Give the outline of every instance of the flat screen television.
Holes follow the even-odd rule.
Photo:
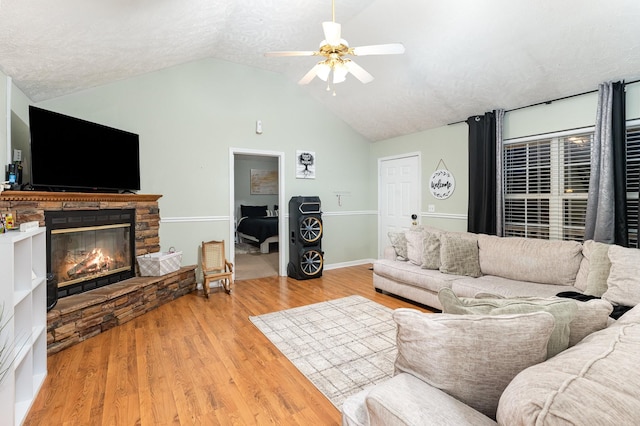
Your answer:
[[[29,106],[31,160],[31,176],[30,183],[33,188],[39,190],[47,190],[93,192],[127,192],[140,190],[139,141],[139,135],[32,106]]]

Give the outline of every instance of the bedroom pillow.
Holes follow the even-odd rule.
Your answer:
[[[241,205],[241,217],[263,217],[267,216],[267,205],[261,206],[249,206]]]
[[[443,391],[488,416],[495,419],[499,399],[506,386],[521,371],[546,359],[547,343],[554,326],[553,316],[546,312],[524,314],[491,316],[475,315],[427,314],[413,309],[399,308],[394,311],[393,318],[398,325],[397,338],[398,353],[395,364],[395,374],[406,372]]]
[[[479,263],[478,247],[477,240],[461,235],[453,233],[442,233],[440,236],[440,271],[446,274],[460,275],[474,277],[478,277],[482,276]]]
[[[576,302],[570,299],[554,298],[545,299],[541,298],[507,298],[491,299],[459,298],[451,289],[443,288],[438,292],[438,298],[441,304],[443,313],[472,315],[494,315],[530,313],[543,311],[552,314],[555,320],[555,326],[548,343],[547,354],[549,358],[568,348],[570,340],[570,323],[575,318],[578,308]]]

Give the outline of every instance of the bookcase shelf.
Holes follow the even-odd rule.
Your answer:
[[[0,236],[0,303],[3,309],[2,322],[7,324],[0,334],[0,347],[4,347],[8,351],[7,362],[9,366],[8,373],[0,384],[0,412],[6,424],[22,425],[25,418],[47,374],[46,355],[46,260],[45,247],[46,239],[45,228],[41,227],[27,232],[11,231]]]

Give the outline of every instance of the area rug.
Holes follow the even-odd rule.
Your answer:
[[[396,326],[391,317],[393,310],[361,296],[351,296],[257,316],[250,317],[251,322],[340,410],[345,399],[363,389],[391,377],[396,354]]]

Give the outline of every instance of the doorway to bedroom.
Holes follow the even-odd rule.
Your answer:
[[[234,264],[235,280],[242,280],[284,275],[284,246],[280,241],[285,241],[283,227],[284,219],[280,214],[283,203],[283,178],[282,173],[283,153],[251,150],[232,149],[230,170],[231,218],[230,241],[235,242],[231,260]]]

